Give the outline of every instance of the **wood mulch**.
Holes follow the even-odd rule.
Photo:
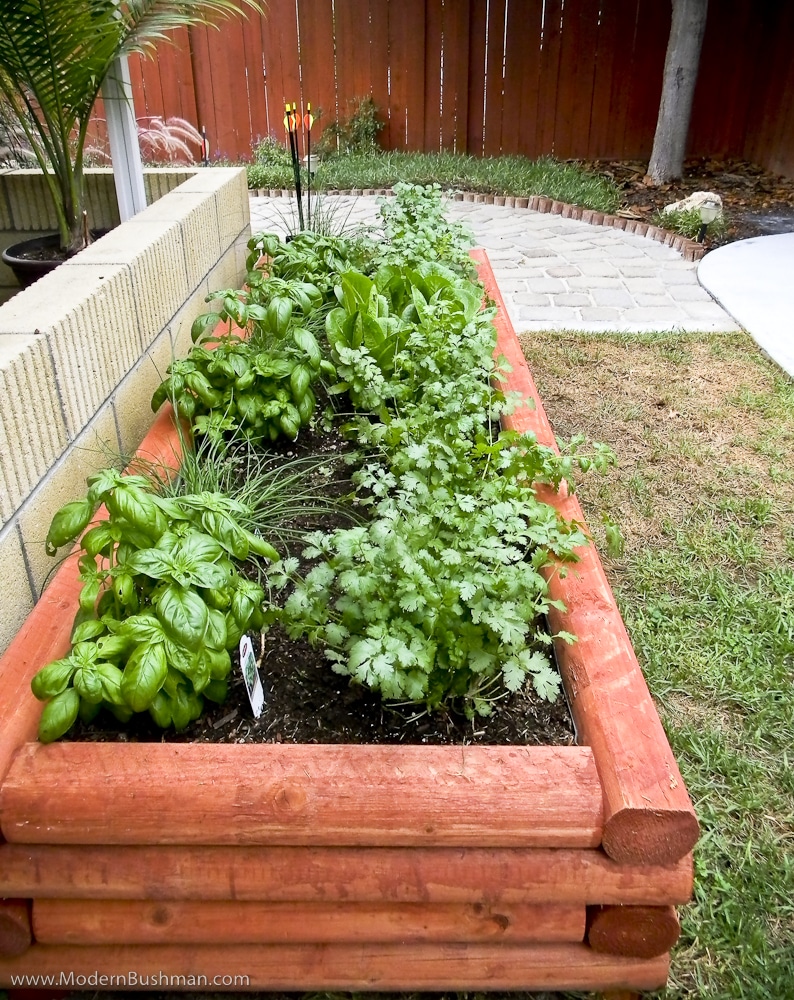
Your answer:
[[[712,248],[732,241],[794,230],[794,180],[772,174],[755,165],[742,160],[700,159],[686,160],[682,179],[657,187],[651,187],[644,182],[647,166],[646,161],[594,161],[584,164],[590,169],[610,177],[621,191],[620,213],[645,221],[666,205],[681,200],[696,191],[711,191],[721,195],[727,224],[727,232],[720,239],[708,238],[707,245]]]

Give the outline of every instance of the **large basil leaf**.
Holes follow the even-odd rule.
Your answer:
[[[164,641],[165,635],[163,626],[160,620],[150,611],[131,617],[120,623],[117,628],[118,634],[137,643]]]
[[[145,711],[149,707],[167,676],[167,663],[163,642],[142,644],[133,653],[127,662],[120,683],[120,692],[126,704],[135,712]]]
[[[39,740],[43,743],[49,743],[59,738],[69,730],[77,718],[80,707],[80,697],[74,688],[70,687],[50,700],[45,706],[39,724],[38,732]]]
[[[118,706],[124,706],[124,699],[122,695],[120,686],[123,678],[123,673],[118,667],[113,664],[105,662],[101,662],[96,664],[96,669],[101,685],[104,700],[110,704]]]
[[[53,698],[65,691],[77,667],[77,662],[70,656],[47,664],[35,674],[31,681],[31,688],[35,697],[40,700],[45,700]]]
[[[112,514],[123,518],[130,524],[142,531],[152,539],[158,539],[168,527],[165,517],[153,500],[152,496],[139,486],[131,485],[128,479],[124,484],[116,488],[105,500],[106,505]]]
[[[96,507],[89,499],[68,503],[55,514],[48,532],[45,545],[48,555],[54,555],[57,549],[67,543],[74,541],[88,525],[93,517]]]
[[[176,566],[174,557],[161,549],[152,547],[141,549],[135,552],[126,560],[125,565],[126,570],[145,575],[158,580],[167,579],[174,573]]]
[[[155,602],[157,615],[165,631],[170,638],[191,650],[198,650],[204,639],[208,624],[208,609],[206,604],[194,590],[173,584],[166,587],[161,591]]]
[[[73,686],[82,699],[90,704],[99,704],[103,698],[103,691],[100,677],[95,667],[80,667],[75,673],[73,679]]]

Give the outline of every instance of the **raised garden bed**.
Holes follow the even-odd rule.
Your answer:
[[[290,990],[337,989],[650,989],[663,985],[679,927],[673,907],[689,899],[697,821],[594,548],[586,548],[573,573],[551,579],[552,591],[570,610],[553,614],[552,629],[574,632],[579,641],[556,649],[580,745],[567,747],[252,745],[33,742],[41,706],[29,691],[30,678],[41,665],[65,652],[78,588],[73,559],[67,561],[0,664],[0,826],[5,842],[0,847],[0,953],[0,985],[10,986],[12,975],[74,973],[74,982],[97,972],[106,988],[167,984],[123,978],[157,970],[170,987]],[[481,278],[500,307],[498,347],[513,367],[509,386],[536,401],[513,414],[508,423],[553,445],[553,437],[484,254],[478,255]],[[148,458],[174,456],[168,416],[162,415],[141,448]],[[569,518],[583,520],[578,500],[546,495]]]

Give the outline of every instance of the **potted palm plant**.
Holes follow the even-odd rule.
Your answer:
[[[245,8],[262,13],[261,0],[17,0],[4,6],[0,18],[0,93],[24,134],[44,175],[58,221],[58,232],[47,255],[52,258],[48,270],[83,248],[91,239],[85,221],[84,151],[90,117],[104,80],[117,60],[132,53],[152,54],[156,43],[178,27],[212,23],[215,18],[244,12]],[[24,244],[17,244],[2,255],[13,269],[15,257],[24,255]]]

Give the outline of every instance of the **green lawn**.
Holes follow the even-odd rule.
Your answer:
[[[564,436],[581,429],[613,446],[620,464],[601,481],[589,481],[580,491],[585,514],[605,550],[607,526],[614,543],[615,523],[624,537],[623,554],[605,562],[622,612],[700,819],[703,832],[696,853],[695,900],[682,910],[683,935],[675,953],[669,988],[658,996],[678,1000],[783,1000],[794,993],[794,740],[794,384],[743,335],[616,337],[548,334],[523,341],[554,429]]]

